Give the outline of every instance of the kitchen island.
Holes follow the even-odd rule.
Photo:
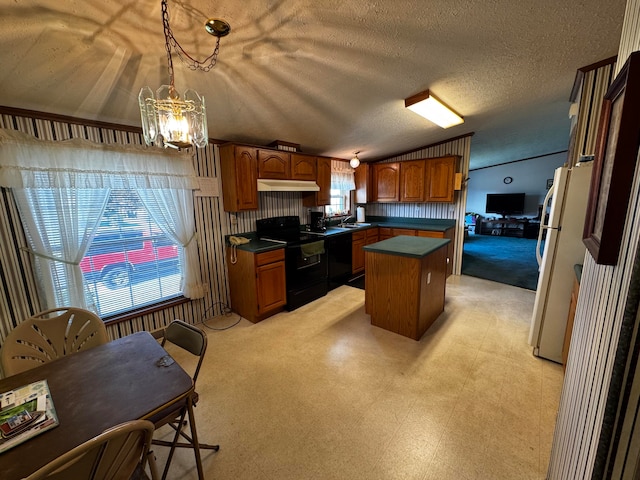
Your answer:
[[[365,246],[366,276],[365,299],[365,310],[371,317],[371,324],[418,341],[444,309],[447,268],[447,246],[450,240],[402,235]]]

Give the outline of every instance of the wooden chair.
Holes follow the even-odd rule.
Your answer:
[[[5,376],[10,376],[30,369],[64,356],[108,342],[108,337],[105,325],[99,317],[90,311],[73,307],[67,307],[47,310],[39,313],[19,324],[8,334],[0,353],[0,359]]]
[[[129,479],[138,468],[144,470],[148,464],[152,480],[157,480],[158,475],[153,454],[150,449],[154,428],[153,424],[146,420],[134,420],[113,427],[62,455],[22,480],[59,480],[76,479],[99,480],[120,480]]]
[[[173,405],[150,418],[156,429],[169,424],[175,431],[174,437],[171,442],[153,439],[153,444],[171,447],[162,475],[162,480],[166,479],[169,467],[176,448],[193,448],[194,452],[199,479],[204,480],[201,458],[200,449],[209,449],[215,451],[219,451],[219,445],[202,444],[198,440],[193,409],[198,400],[198,395],[195,391],[182,401]],[[192,377],[195,385],[204,357],[207,347],[207,338],[205,333],[200,329],[181,320],[173,320],[164,330],[161,344],[164,346],[167,342],[174,344],[179,347],[198,357],[198,362]],[[183,431],[188,423],[190,427],[190,435]],[[178,442],[182,438],[187,442]]]

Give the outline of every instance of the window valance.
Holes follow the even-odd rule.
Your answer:
[[[0,186],[11,188],[103,188],[126,189],[197,189],[196,174],[189,154],[135,145],[126,145],[100,144],[81,139],[74,139],[59,141],[41,140],[21,132],[0,128]]]
[[[343,191],[355,190],[354,169],[350,167],[349,163],[345,161],[331,160],[331,189],[335,189]]]

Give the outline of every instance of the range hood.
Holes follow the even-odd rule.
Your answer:
[[[320,189],[316,183],[312,181],[286,180],[262,179],[257,179],[257,190],[260,191],[319,191]]]

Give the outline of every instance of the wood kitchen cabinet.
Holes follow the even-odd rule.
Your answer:
[[[318,157],[316,160],[317,164],[317,175],[316,182],[320,189],[318,192],[305,192],[303,195],[303,205],[307,207],[327,205],[331,204],[331,195],[330,191],[331,187],[331,159],[322,157]]]
[[[363,247],[370,244],[375,243],[379,240],[378,228],[371,228],[364,230],[352,233],[352,274],[362,273],[365,269],[365,255]]]
[[[446,283],[446,249],[441,240],[415,237],[392,238],[391,240],[366,247],[366,267],[365,312],[370,315],[371,324],[418,341],[426,331],[444,310]],[[413,253],[407,254],[408,249]]]
[[[366,243],[366,236],[364,231],[361,231],[352,233],[352,274],[355,274],[363,272],[365,268],[365,256],[363,248]]]
[[[423,160],[417,160],[413,161],[408,161],[400,162],[400,202],[412,202],[416,203],[425,201],[425,192],[426,170],[427,161]]]
[[[385,227],[379,227],[379,239],[380,241],[388,239],[394,237],[393,232],[391,228]]]
[[[225,144],[219,148],[221,163],[222,186],[224,207],[226,211],[235,212],[258,209],[257,177],[258,171],[258,148],[231,144]]]
[[[258,209],[258,199],[257,178],[266,179],[315,181],[321,189],[317,192],[302,192],[303,205],[307,207],[329,205],[331,201],[331,158],[300,154],[268,149],[254,146],[248,146],[228,143],[219,147],[221,162],[221,173],[224,205],[225,211],[234,212]]]
[[[429,202],[452,203],[454,199],[456,172],[459,156],[451,156],[423,159],[399,162],[374,164],[368,167],[370,174],[366,169],[360,170],[356,169],[356,203],[377,202],[410,202],[414,203]]]
[[[295,180],[312,181],[316,181],[317,173],[317,164],[316,157],[292,153],[290,156],[291,179]]]
[[[447,277],[453,273],[453,263],[455,230],[454,228],[450,228],[445,231],[441,231],[417,230],[417,236],[431,238],[445,238],[450,240],[447,246],[447,265],[446,269]]]
[[[258,149],[258,177],[265,179],[279,179],[286,180],[291,178],[290,154],[284,151],[274,150]]]
[[[447,246],[447,264],[446,271],[448,276],[453,273],[453,263],[455,228],[449,228],[444,231],[418,230],[402,228],[379,227],[379,241],[386,240],[400,235],[415,236],[430,238],[445,238],[451,240]]]
[[[413,229],[399,228],[392,228],[392,236],[406,235],[409,236],[416,236],[417,234],[417,230]]]
[[[377,202],[398,202],[400,199],[400,167],[398,162],[388,163],[374,164],[372,170],[372,201]]]
[[[371,166],[366,163],[362,163],[354,170],[354,179],[356,188],[355,195],[355,204],[364,204],[372,200],[371,171]]]
[[[236,253],[236,262],[232,264],[230,246],[227,250],[227,262],[229,273],[229,284],[232,310],[254,323],[262,320],[282,310],[286,304],[285,259],[284,248],[258,253],[238,249]]]
[[[426,164],[426,185],[425,200],[428,202],[435,202],[452,203],[454,200],[454,181],[458,156],[447,156],[445,157],[427,159]]]

